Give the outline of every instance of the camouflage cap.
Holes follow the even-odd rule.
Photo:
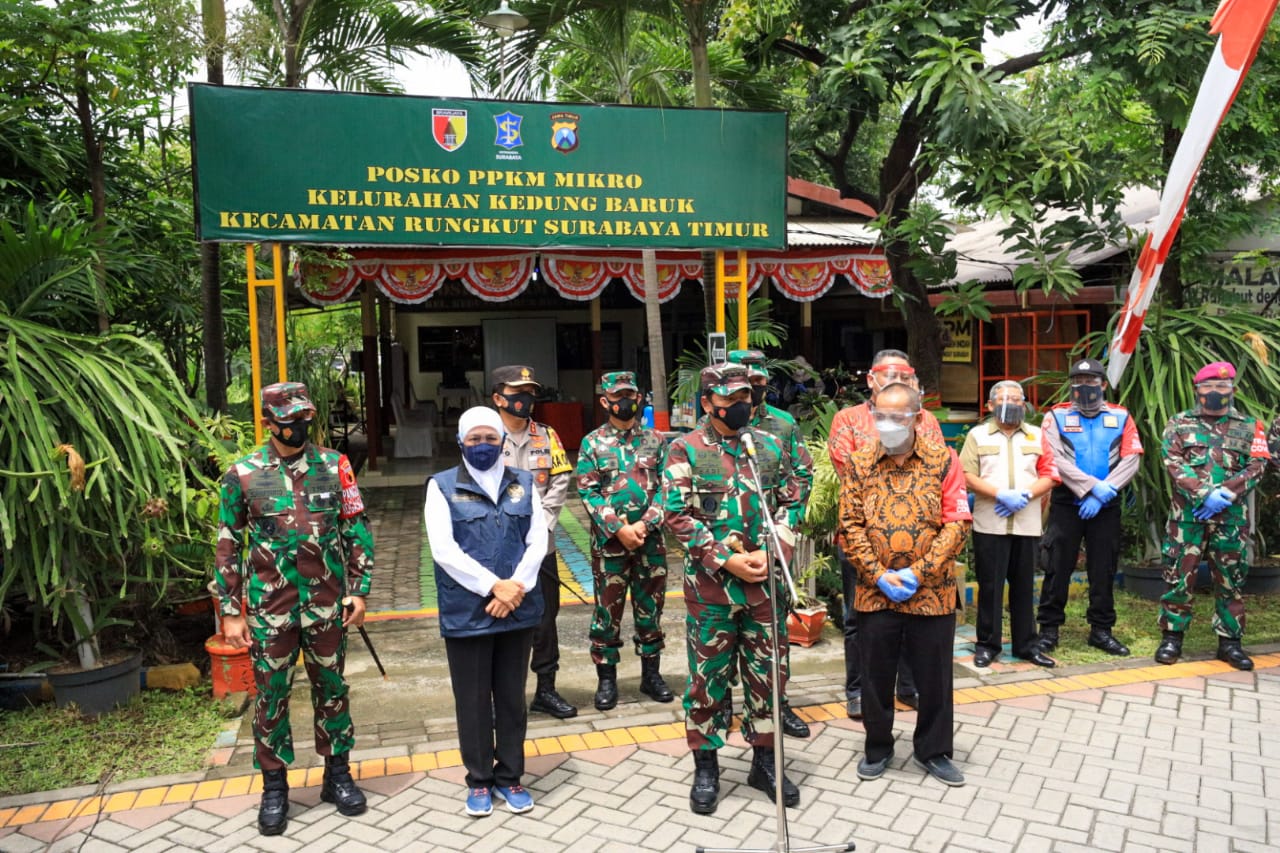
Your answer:
[[[745,366],[725,362],[703,368],[700,375],[701,387],[704,393],[710,392],[726,396],[730,395],[737,391],[751,388]]]
[[[769,378],[769,373],[765,367],[766,357],[764,353],[758,350],[747,349],[731,350],[728,354],[728,362],[745,366],[749,377],[760,377]]]
[[[607,393],[612,393],[625,390],[639,391],[635,381],[635,374],[631,371],[615,371],[602,374],[601,380],[601,391]]]
[[[308,390],[305,384],[298,382],[282,382],[266,386],[261,390],[263,413],[272,419],[280,421],[291,420],[297,415],[304,412],[314,415],[317,410],[310,398]]]
[[[541,390],[541,384],[535,380],[533,368],[523,365],[506,365],[494,369],[491,374],[492,386],[505,385],[532,385]]]

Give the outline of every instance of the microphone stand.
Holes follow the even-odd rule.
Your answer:
[[[778,580],[770,559],[768,565],[767,593],[770,604],[770,616],[772,649],[771,672],[773,743],[775,770],[774,800],[776,808],[775,844],[768,848],[716,848],[696,847],[696,853],[805,853],[820,853],[824,851],[853,851],[857,848],[853,841],[839,844],[791,848],[783,795],[784,753],[781,713],[780,665],[779,631]],[[746,454],[749,472],[763,503],[763,515],[768,540],[767,556],[771,550],[776,557],[792,601],[798,601],[798,595],[781,544],[781,540],[765,497],[766,493],[757,467],[755,444],[748,430],[744,428],[738,435]]]

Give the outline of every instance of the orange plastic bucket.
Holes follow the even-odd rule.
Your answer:
[[[251,695],[256,695],[256,686],[254,682],[252,666],[247,648],[234,648],[227,643],[220,632],[206,640],[205,647],[210,656],[212,688],[214,698],[222,698],[230,693],[245,692]]]

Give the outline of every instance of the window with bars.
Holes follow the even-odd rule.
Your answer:
[[[1041,373],[1066,370],[1072,358],[1072,351],[1090,331],[1090,313],[1086,310],[1040,310],[1003,314],[994,314],[989,322],[981,325],[980,350],[981,393],[983,404],[991,386],[998,381],[1009,379],[1022,382]],[[1028,384],[1025,398],[1039,409],[1043,398],[1050,396],[1055,388],[1038,384]]]

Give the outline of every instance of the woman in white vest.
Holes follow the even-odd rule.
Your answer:
[[[1025,423],[1027,409],[1021,384],[1007,379],[992,386],[987,405],[991,417],[968,433],[959,458],[966,473],[966,484],[974,498],[972,538],[975,569],[979,584],[974,666],[987,667],[1002,651],[1002,599],[1008,581],[1012,655],[1040,666],[1053,667],[1056,663],[1039,648],[1033,606],[1035,557],[1042,528],[1042,499],[1060,480],[1053,454],[1043,439],[1040,428]]]

